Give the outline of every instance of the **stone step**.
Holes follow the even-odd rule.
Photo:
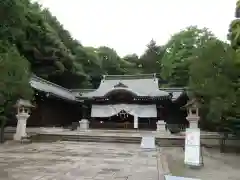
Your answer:
[[[46,142],[65,141],[85,142],[98,142],[117,143],[123,143],[140,144],[141,142],[141,137],[131,137],[111,136],[99,136],[79,135],[66,135],[46,134],[39,134],[32,137],[32,139],[33,142]],[[180,147],[184,146],[184,141],[183,139],[163,138],[156,138],[156,143],[162,147]]]

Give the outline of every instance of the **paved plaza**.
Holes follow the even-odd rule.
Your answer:
[[[122,180],[126,179],[131,180],[158,180],[162,170],[158,157],[159,155],[158,151],[148,151],[140,149],[140,145],[124,144],[93,143],[67,142],[58,142],[54,143],[36,143],[25,145],[11,144],[0,146],[0,180],[82,180],[108,180],[113,179]]]
[[[240,163],[239,165],[240,159],[240,154],[232,153],[221,153],[220,154],[219,149],[202,149],[203,151],[203,157],[204,167],[203,167],[199,169],[192,169],[185,166],[184,165],[184,152],[182,148],[178,148],[166,147],[161,149],[167,157],[168,161],[168,165],[170,170],[173,175],[177,176],[181,176],[194,178],[198,178],[202,180],[239,180],[240,178]]]

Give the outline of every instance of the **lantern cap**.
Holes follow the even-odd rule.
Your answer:
[[[186,105],[185,105],[181,108],[188,108],[195,107],[199,107],[200,103],[199,102],[196,98],[192,98],[194,99],[189,100]]]
[[[34,107],[29,100],[19,99],[14,106],[15,107],[17,108],[20,107],[33,108]]]

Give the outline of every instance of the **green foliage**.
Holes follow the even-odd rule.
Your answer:
[[[199,29],[196,27],[189,27],[175,34],[174,34],[167,44],[165,46],[165,53],[162,59],[162,69],[161,73],[162,77],[168,81],[170,86],[180,86],[180,87],[189,85],[188,84],[189,78],[188,79],[189,75],[188,70],[192,60],[195,56],[195,52],[197,52],[199,48],[201,48],[207,42],[213,38],[214,38],[213,34],[206,29]]]
[[[232,121],[234,118],[236,121],[240,121],[240,77],[240,22],[238,18],[239,18],[240,6],[240,1],[238,0],[236,4],[236,8],[235,15],[236,19],[233,20],[230,25],[228,37],[231,43],[231,47],[235,50],[235,52],[234,71],[233,71],[236,75],[236,77],[232,79],[232,85],[234,89],[234,92],[235,98],[232,102],[232,106],[231,111],[227,114],[228,116],[224,119],[230,121]],[[235,131],[236,128],[235,127],[233,131]]]
[[[140,61],[143,73],[147,73],[145,74],[152,73],[160,73],[161,71],[161,60],[164,54],[164,49],[162,47],[158,46],[154,40],[151,40],[147,46],[147,48],[146,50],[140,58],[139,61]]]
[[[192,62],[189,69],[190,81],[189,87],[195,94],[200,95],[204,103],[202,108],[208,109],[207,113],[207,118],[212,121],[221,121],[222,118],[227,116],[233,109],[233,103],[236,99],[235,87],[233,82],[237,79],[238,75],[238,71],[235,66],[235,52],[226,44],[218,40],[213,40],[206,43],[196,54],[196,58]]]
[[[0,80],[0,112],[1,122],[2,126],[3,126],[6,120],[6,118],[7,114],[11,112],[13,106],[17,99],[22,98],[27,99],[31,99],[32,95],[32,90],[29,83],[30,74],[29,73],[29,64],[27,60],[19,54],[18,50],[7,42],[0,41],[0,73],[1,71]]]

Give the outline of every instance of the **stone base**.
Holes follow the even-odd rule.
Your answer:
[[[170,134],[169,130],[167,129],[166,128],[166,122],[162,121],[164,120],[160,120],[156,123],[157,125],[157,127],[156,132],[162,134]]]
[[[201,169],[204,165],[202,162],[201,164],[195,165],[193,165],[185,164],[186,167],[192,169]]]
[[[21,140],[23,136],[19,136],[19,135],[15,133],[13,137],[13,140],[16,141],[21,141]]]
[[[81,131],[87,131],[89,128],[89,121],[86,119],[81,119],[83,120],[79,121],[80,126],[79,129]]]

